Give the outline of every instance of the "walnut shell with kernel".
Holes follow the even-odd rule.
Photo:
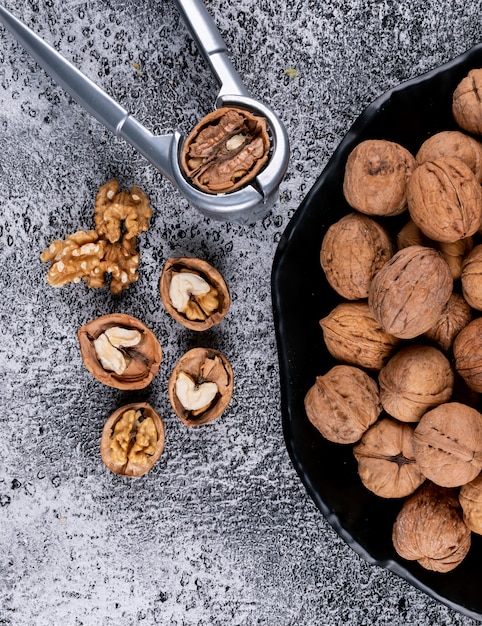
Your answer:
[[[394,142],[376,139],[362,141],[349,154],[345,170],[343,189],[346,200],[354,208],[363,213],[370,215],[398,215],[408,208],[406,195],[407,183],[416,165],[414,156],[402,146]]]
[[[386,332],[372,314],[365,300],[355,302],[343,302],[338,305],[326,316],[319,321],[322,330],[325,344],[330,354],[339,361],[372,370],[379,370],[390,357],[400,340]]]
[[[434,483],[442,487],[458,487],[474,479],[482,469],[482,415],[475,409],[459,402],[448,402],[433,409],[424,414],[417,426],[414,433],[415,457],[423,474]]]
[[[377,272],[393,255],[393,246],[390,236],[384,227],[368,216],[352,212],[330,226],[323,239],[320,254],[320,262],[329,283],[334,290],[348,300],[355,300],[367,298],[369,286],[373,277]]]
[[[305,409],[309,420],[325,438],[332,442],[344,444],[355,443],[372,424],[376,421],[381,411],[377,384],[367,373],[356,367],[345,365],[336,365],[323,376],[318,376],[314,384],[307,393],[304,400]]]
[[[453,349],[453,353],[455,361],[455,368],[470,389],[478,393],[482,393],[482,318],[479,317],[474,319],[470,322],[462,329],[454,340]]]
[[[448,265],[439,252],[431,248],[422,246],[411,246],[398,251],[377,273],[370,286],[368,304],[373,316],[387,332],[402,339],[411,339],[425,332],[435,324],[452,292],[453,280]]]
[[[425,569],[437,572],[449,572],[459,565],[467,555],[471,545],[471,533],[462,518],[462,512],[455,490],[441,488],[429,482],[425,482],[417,491],[406,500],[393,526],[392,537],[394,547],[396,551],[402,558],[412,561],[416,561]]]
[[[399,422],[390,418],[386,418],[376,422],[365,432],[359,444],[354,447],[354,454],[358,464],[358,472],[361,480],[365,487],[380,497],[387,498],[399,498],[407,496],[414,492],[425,480],[425,476],[421,473],[414,456],[413,437],[413,426]]]
[[[458,158],[450,157],[445,157],[422,163],[416,168],[407,184],[407,197],[410,216],[426,236],[440,242],[453,242],[475,234],[479,228],[482,217],[482,193],[480,185],[470,168]]]
[[[424,413],[429,409],[448,401],[452,395],[454,383],[454,375],[449,361],[440,350],[434,347],[414,344],[403,348],[393,356],[379,373],[380,399],[386,412],[393,417],[403,422],[418,422]]]
[[[472,312],[470,307],[462,295],[456,293],[452,293],[435,324],[430,329],[425,332],[423,336],[429,340],[437,344],[447,353],[452,346],[455,338],[458,334],[472,319]]]
[[[453,93],[452,111],[455,120],[460,127],[467,131],[478,135],[482,134],[482,69],[472,69],[468,73],[459,83]]]
[[[478,182],[482,182],[482,144],[474,138],[467,134],[457,130],[453,131],[442,131],[430,136],[421,146],[415,157],[418,164],[444,157],[456,157],[463,161],[471,170],[474,174]]]

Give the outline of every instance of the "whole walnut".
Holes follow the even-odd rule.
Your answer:
[[[386,332],[374,318],[365,300],[355,302],[343,302],[338,305],[325,317],[320,322],[326,347],[330,353],[339,361],[372,370],[378,370],[384,365],[391,355],[399,342],[397,338]]]
[[[461,277],[461,283],[463,295],[468,304],[476,310],[482,311],[482,244],[478,244],[465,258],[462,266]]]
[[[428,246],[433,245],[434,242],[427,237],[414,222],[410,219],[397,234],[397,249],[399,250],[414,245]]]
[[[395,550],[404,559],[416,561],[426,569],[438,572],[449,572],[461,563],[469,551],[471,544],[471,533],[463,521],[461,508],[455,490],[441,488],[426,481],[418,491],[407,499],[397,517],[393,527],[392,538]]]
[[[424,414],[417,426],[414,433],[415,457],[422,472],[429,480],[442,487],[458,487],[474,479],[482,469],[482,415],[474,408],[458,402],[448,402],[433,409]]]
[[[449,361],[440,350],[434,347],[414,344],[403,348],[393,356],[379,373],[380,399],[385,410],[388,414],[404,422],[418,422],[424,413],[431,408],[448,401],[451,397],[454,384],[454,375]]]
[[[325,375],[317,377],[315,383],[306,394],[304,402],[307,416],[310,421],[327,440],[337,443],[348,444],[358,441],[362,435],[377,419],[381,411],[377,384],[367,373],[356,367],[345,365],[336,365],[328,371]]]
[[[464,380],[469,388],[479,393],[482,393],[482,318],[475,318],[462,329],[454,340],[453,349],[456,370]]]
[[[453,94],[452,110],[454,118],[458,125],[463,129],[471,133],[482,135],[482,69],[472,69],[458,84]]]
[[[402,213],[407,207],[406,191],[407,183],[416,164],[415,159],[411,153],[402,146],[396,143],[384,140],[374,139],[361,142],[353,149],[348,158],[345,171],[343,189],[346,200],[354,208],[363,213],[370,215],[396,215]]]
[[[482,217],[482,193],[480,185],[470,168],[458,158],[450,157],[445,157],[422,163],[416,168],[407,184],[407,196],[409,212],[412,219],[419,227],[425,235],[439,242],[454,242],[476,233],[480,225]]]
[[[365,432],[359,444],[354,447],[354,454],[358,464],[358,472],[361,480],[365,487],[380,497],[389,498],[400,498],[411,494],[424,482],[425,476],[421,473],[414,456],[413,439],[413,426],[388,418],[377,421]]]
[[[472,319],[472,312],[470,307],[462,295],[456,293],[452,293],[435,324],[428,330],[424,333],[424,337],[440,346],[447,353],[452,346],[455,338],[458,334]]]
[[[436,245],[437,249],[439,250],[449,266],[453,279],[457,280],[461,278],[464,261],[473,248],[473,240],[472,235],[463,239],[460,239],[454,242],[438,242]]]
[[[367,298],[369,286],[373,277],[377,272],[393,255],[393,245],[389,234],[383,227],[370,217],[362,214],[353,212],[343,217],[329,227],[323,239],[320,254],[320,262],[329,283],[335,291],[348,300],[355,300]]]
[[[456,157],[463,161],[471,170],[474,174],[478,182],[482,182],[482,144],[474,138],[467,134],[460,131],[451,131],[449,130],[436,133],[424,141],[416,155],[416,160],[418,164],[444,157]]]
[[[387,333],[403,339],[411,339],[425,332],[435,324],[452,292],[453,280],[448,265],[439,252],[431,248],[422,246],[411,246],[398,251],[376,274],[370,286],[368,300],[368,304],[373,316]]]
[[[463,518],[465,523],[470,530],[478,534],[482,534],[482,474],[479,474],[475,479],[462,486],[459,493],[459,499],[463,512]]]

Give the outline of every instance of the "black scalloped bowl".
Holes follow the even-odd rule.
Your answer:
[[[436,132],[456,128],[451,111],[452,95],[456,86],[471,68],[482,67],[482,43],[435,70],[407,82],[381,96],[367,108],[352,126],[285,230],[275,255],[271,280],[274,319],[279,356],[283,428],[287,448],[294,466],[314,502],[337,532],[355,551],[369,562],[390,570],[436,599],[474,619],[482,620],[482,537],[473,534],[472,547],[466,559],[452,572],[443,574],[431,572],[398,556],[393,547],[391,537],[393,523],[401,507],[401,500],[385,500],[374,495],[361,484],[351,446],[338,445],[326,441],[309,422],[305,413],[303,401],[316,376],[325,373],[334,363],[324,344],[319,322],[341,299],[327,283],[320,266],[319,255],[322,239],[328,227],[351,210],[343,197],[342,186],[346,159],[354,146],[365,139],[382,138],[400,143],[414,154],[425,139]]]

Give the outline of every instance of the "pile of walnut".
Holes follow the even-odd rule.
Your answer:
[[[128,192],[124,190],[120,191],[118,181],[112,180],[100,187],[96,198],[94,214],[95,230],[80,231],[68,236],[63,241],[55,240],[41,255],[42,262],[51,262],[46,281],[52,286],[59,287],[71,282],[77,283],[83,280],[92,288],[101,288],[105,286],[105,274],[111,274],[110,289],[113,294],[117,294],[126,289],[138,279],[138,268],[140,260],[136,239],[143,232],[147,231],[152,212],[148,198],[142,190],[135,186]]]
[[[353,211],[331,226],[322,241],[320,261],[330,286],[345,299],[320,321],[327,350],[339,363],[319,378],[305,396],[306,415],[326,439],[337,443],[353,445],[360,478],[364,486],[382,498],[404,498],[393,528],[393,544],[399,555],[433,571],[446,572],[456,567],[469,552],[472,531],[482,535],[482,415],[478,409],[482,384],[482,143],[482,70],[472,70],[453,93],[453,116],[461,130],[441,132],[427,139],[414,156],[399,144],[377,139],[361,142],[350,154],[345,168],[344,195]],[[406,225],[392,238],[386,217],[405,213]]]

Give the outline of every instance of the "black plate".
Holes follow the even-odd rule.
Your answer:
[[[384,500],[367,491],[359,480],[351,446],[338,445],[326,441],[307,420],[303,403],[304,397],[317,375],[325,373],[334,363],[324,344],[319,322],[341,299],[327,284],[319,263],[321,241],[328,227],[351,210],[344,199],[342,189],[344,170],[347,156],[356,144],[365,139],[382,138],[400,143],[414,154],[427,137],[439,131],[456,128],[451,111],[452,94],[459,81],[473,68],[482,67],[482,43],[437,69],[405,83],[383,95],[368,107],[356,121],[341,143],[287,227],[276,252],[272,274],[272,295],[280,368],[283,425],[286,444],[292,461],[304,485],[318,507],[337,532],[355,551],[369,562],[386,568],[443,603],[475,619],[482,620],[482,537],[473,534],[472,548],[464,561],[452,572],[443,574],[427,571],[415,563],[399,558],[392,545],[391,534],[393,522],[401,507],[401,500]]]

